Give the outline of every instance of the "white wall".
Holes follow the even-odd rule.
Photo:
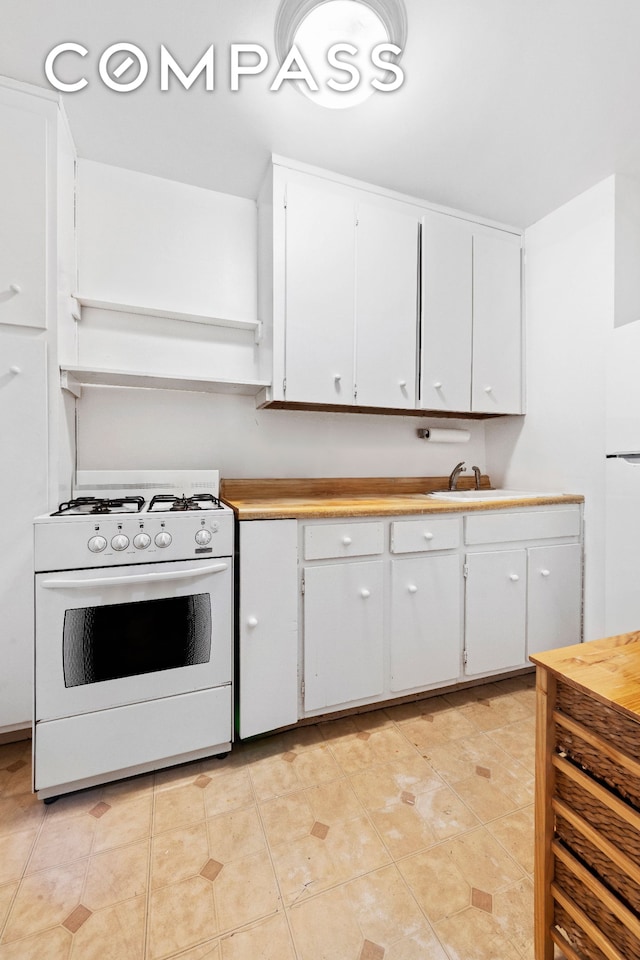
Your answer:
[[[614,290],[614,209],[615,177],[608,178],[563,206],[526,231],[526,327],[527,417],[490,421],[486,425],[487,465],[493,479],[509,487],[543,489],[579,493],[585,496],[586,577],[585,582],[585,640],[604,635],[605,449],[606,351],[613,324]]]
[[[468,443],[438,444],[418,439],[415,431],[430,421],[409,417],[255,409],[255,400],[250,397],[114,388],[87,388],[79,402],[78,461],[81,469],[184,468],[219,468],[223,477],[427,476],[448,474],[457,461],[465,459],[467,465],[485,467],[484,422],[470,425],[472,436]],[[469,424],[441,420],[432,424],[469,428]]]
[[[256,319],[256,249],[257,211],[256,202],[87,160],[80,160],[78,166],[78,207],[77,214],[79,291],[90,299],[161,308],[183,313],[248,320]]]

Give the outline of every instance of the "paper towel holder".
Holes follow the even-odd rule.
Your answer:
[[[430,427],[426,428],[419,428],[416,435],[421,439],[434,442],[457,443],[464,443],[469,441],[470,437],[470,431],[461,429],[451,428],[437,428]]]

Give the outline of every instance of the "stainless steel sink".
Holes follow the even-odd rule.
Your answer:
[[[516,499],[561,496],[554,492],[537,492],[501,489],[489,490],[485,489],[479,490],[470,490],[441,491],[425,494],[431,498],[453,502],[477,502],[500,501]]]

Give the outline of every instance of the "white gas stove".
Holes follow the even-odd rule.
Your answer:
[[[232,739],[233,557],[234,534],[233,512],[218,500],[219,477],[217,471],[129,472],[78,472],[73,498],[49,515],[36,518],[34,530],[36,617],[34,760],[34,790],[44,799],[84,787],[188,760],[228,752]]]

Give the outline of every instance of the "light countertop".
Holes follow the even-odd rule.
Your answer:
[[[311,480],[227,480],[222,482],[221,495],[241,520],[267,519],[305,519],[377,516],[399,516],[417,514],[445,514],[509,509],[549,505],[582,503],[584,498],[580,495],[539,495],[518,499],[456,502],[440,500],[427,496],[427,492],[446,489],[447,478],[434,477],[430,478],[359,478]],[[488,492],[490,486],[488,477],[483,477],[482,487]],[[460,489],[470,488],[470,483],[461,484]]]

